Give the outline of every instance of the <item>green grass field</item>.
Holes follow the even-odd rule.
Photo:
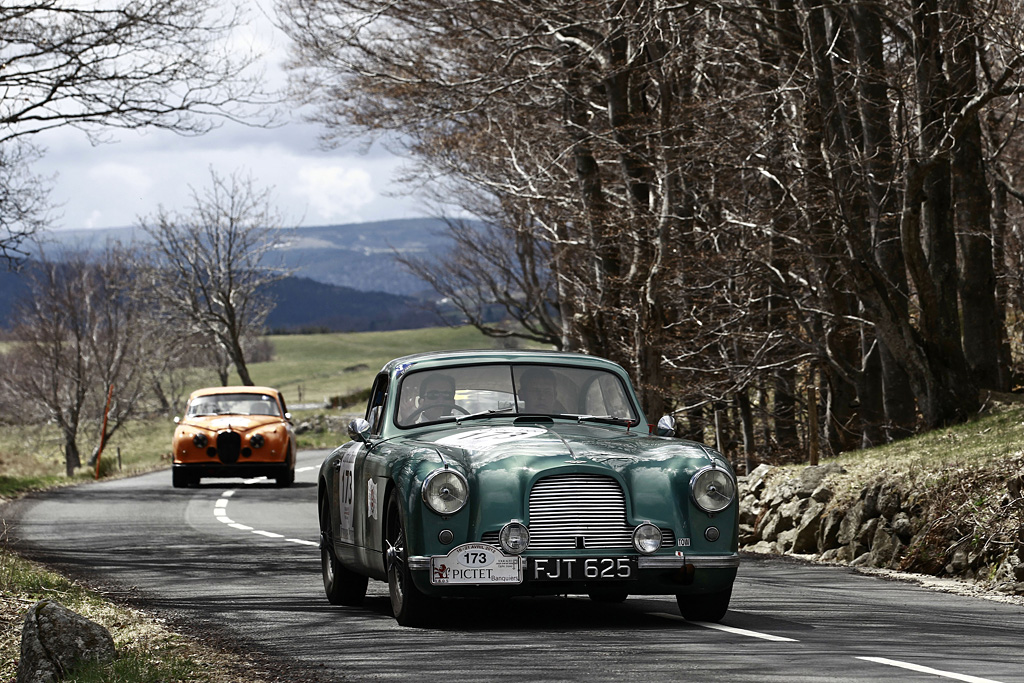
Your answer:
[[[273,360],[250,365],[250,373],[255,383],[280,388],[297,422],[338,412],[321,408],[299,409],[300,404],[321,404],[329,397],[350,395],[368,389],[375,375],[388,360],[405,355],[432,350],[494,348],[496,341],[469,327],[380,332],[297,335],[280,335],[268,337],[273,346]],[[62,444],[59,434],[52,426],[7,426],[0,427],[0,498],[12,497],[20,493],[93,478],[94,470],[82,467],[70,481],[64,474]],[[134,421],[115,435],[106,446],[101,462],[103,475],[137,473],[170,466],[169,446],[174,426],[171,416],[156,416]],[[299,448],[333,447],[347,439],[340,430],[333,434],[320,429],[299,436]],[[197,373],[193,389],[220,384],[214,372]],[[92,451],[93,443],[78,442],[84,458]]]
[[[249,368],[254,383],[276,387],[282,391],[288,404],[322,402],[326,397],[346,395],[369,388],[373,378],[385,363],[394,358],[418,352],[453,349],[483,349],[495,347],[495,341],[471,327],[376,332],[299,335],[272,335],[267,337],[274,347],[274,360],[251,364]],[[200,377],[196,382],[203,386],[217,385],[218,381],[214,373],[210,372]],[[232,381],[239,382],[235,374]]]

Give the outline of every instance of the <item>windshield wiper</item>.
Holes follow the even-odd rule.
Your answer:
[[[609,415],[600,416],[598,415],[563,415],[563,417],[568,417],[575,418],[578,423],[589,422],[594,422],[621,425],[629,427],[639,425],[639,419],[627,418]]]
[[[468,420],[478,419],[501,413],[506,413],[513,410],[513,406],[508,406],[510,407],[499,409],[493,409],[465,415],[451,416],[457,424],[461,424],[461,422]]]

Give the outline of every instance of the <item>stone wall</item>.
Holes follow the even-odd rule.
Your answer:
[[[837,491],[836,483],[845,472],[838,464],[832,463],[795,469],[761,465],[740,480],[740,542],[742,551],[810,556],[816,560],[974,580],[998,591],[1024,596],[1024,471],[1006,476],[1004,491],[993,491],[992,509],[985,515],[958,514],[950,508],[948,499],[930,500],[925,494],[896,479],[882,475],[856,492]]]

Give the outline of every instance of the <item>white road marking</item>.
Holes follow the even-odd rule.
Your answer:
[[[230,498],[235,494],[237,490],[227,490],[222,492],[221,496],[215,503],[213,511],[215,518],[232,528],[253,533],[265,537],[275,539],[279,538],[291,543],[315,547],[320,547],[318,542],[294,538],[285,538],[282,534],[258,529],[235,522],[227,516],[227,506]],[[244,480],[244,484],[252,484],[267,480],[266,476]],[[296,473],[319,469],[319,466],[311,466],[296,469]]]
[[[270,538],[285,538],[282,534],[261,530],[253,529],[253,533],[264,536]]]
[[[795,639],[738,628],[710,622],[688,621],[681,616],[668,613],[659,613],[653,615],[680,621],[686,621],[691,624],[707,628],[731,633],[737,635],[777,642],[800,642]]]
[[[293,543],[315,547],[319,547],[319,543],[302,539],[290,538],[286,538],[285,540]]]
[[[905,669],[971,683],[1000,683],[995,680],[940,670],[928,667],[895,660],[877,657],[855,657],[861,660]]]

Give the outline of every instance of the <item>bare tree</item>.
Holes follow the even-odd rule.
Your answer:
[[[45,192],[40,184],[30,185],[27,168],[33,157],[31,146],[15,144],[48,129],[70,125],[84,131],[95,142],[101,141],[109,128],[159,127],[187,134],[201,134],[215,125],[214,117],[249,118],[268,101],[260,75],[252,70],[257,56],[230,42],[235,31],[246,22],[246,4],[238,0],[118,0],[102,3],[70,3],[47,0],[5,0],[0,5],[0,245],[0,258],[19,257],[18,245],[39,229],[46,216]]]
[[[445,320],[453,306],[458,315],[452,324],[468,322],[486,335],[501,339],[522,339],[561,347],[563,339],[555,287],[548,270],[548,243],[535,238],[532,232],[504,225],[479,225],[468,221],[448,220],[447,232],[456,246],[444,259],[426,259],[396,255],[396,259],[413,273],[431,285],[443,298],[436,312]]]
[[[185,339],[199,337],[206,340],[234,366],[243,384],[253,385],[246,362],[245,343],[247,336],[259,333],[272,307],[263,290],[265,286],[285,276],[286,271],[268,263],[277,230],[281,227],[281,219],[272,206],[270,189],[257,189],[252,179],[234,174],[225,179],[211,171],[211,185],[202,193],[192,190],[193,206],[190,213],[171,213],[161,208],[152,219],[143,220],[141,226],[154,240],[150,277],[150,293],[166,316],[167,330]]]
[[[29,164],[40,156],[38,150],[24,141],[12,141],[6,144],[0,144],[0,260],[10,267],[19,265],[27,254],[22,245],[42,229],[47,219],[47,190],[46,181],[27,172]]]
[[[32,295],[16,312],[13,336],[19,342],[4,356],[3,389],[42,418],[56,423],[63,438],[66,474],[70,477],[81,464],[79,443],[84,430],[97,444],[117,432],[138,410],[146,392],[141,371],[148,359],[141,354],[149,327],[143,323],[146,312],[137,291],[138,283],[131,256],[122,249],[112,249],[93,260],[81,253],[57,260],[34,262],[29,274],[32,284]],[[112,397],[105,433],[100,434],[108,391]]]

